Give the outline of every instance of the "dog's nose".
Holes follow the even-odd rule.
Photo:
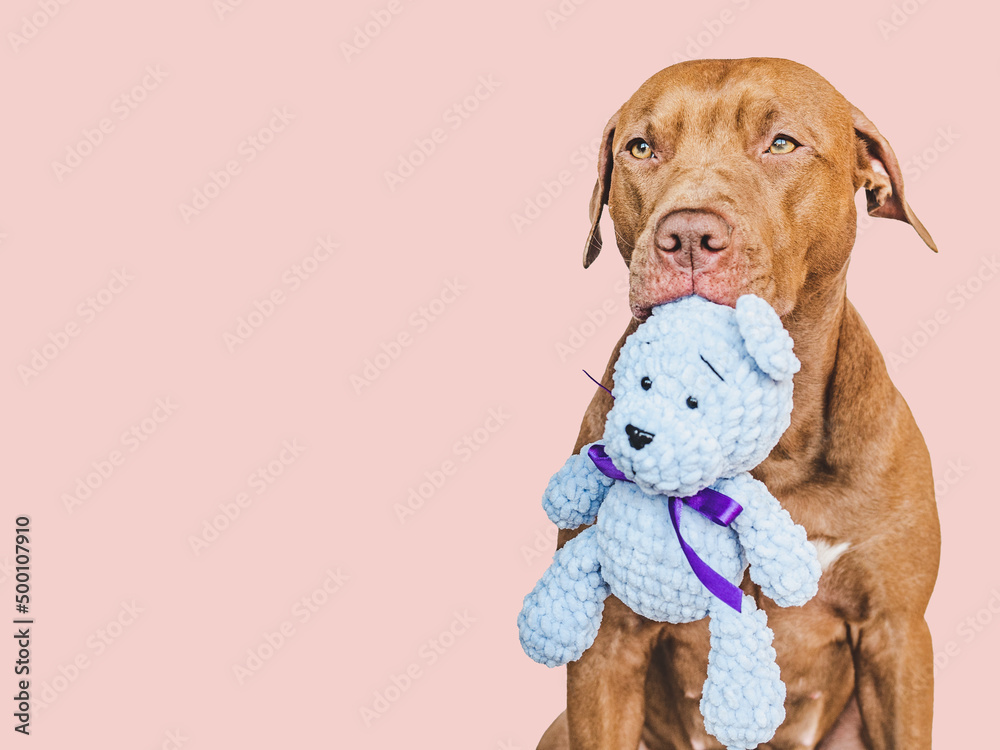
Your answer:
[[[633,449],[640,450],[652,441],[655,436],[654,434],[637,428],[631,424],[627,424],[625,428],[626,433],[629,439],[629,443]]]
[[[654,236],[656,247],[681,267],[691,269],[700,269],[713,263],[717,257],[730,247],[732,228],[722,217],[713,212],[701,210],[679,210],[667,214],[659,223]]]

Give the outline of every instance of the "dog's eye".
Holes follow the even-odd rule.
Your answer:
[[[780,155],[789,153],[795,150],[800,145],[787,136],[777,136],[774,140],[768,150],[770,154]]]
[[[644,160],[649,158],[652,154],[652,148],[648,143],[641,139],[636,139],[629,143],[629,151],[635,158]]]
[[[640,382],[640,384],[643,389],[648,391],[652,385],[652,380],[648,377],[643,377]]]
[[[691,409],[696,409],[698,406],[698,400],[692,396],[688,396],[686,400],[686,405]]]

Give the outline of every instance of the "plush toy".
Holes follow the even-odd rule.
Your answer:
[[[737,588],[749,564],[749,576],[778,606],[801,606],[817,592],[820,569],[815,548],[763,484],[747,473],[768,455],[790,423],[793,375],[799,369],[790,338],[773,309],[761,298],[745,294],[732,309],[693,295],[658,307],[625,343],[614,371],[613,407],[608,416],[602,444],[587,445],[553,476],[544,494],[543,507],[559,528],[571,529],[597,521],[558,550],[550,567],[524,601],[518,622],[522,647],[532,659],[553,667],[578,659],[595,641],[607,595],[613,594],[634,611],[656,622],[686,623],[710,616],[710,656],[700,707],[707,730],[729,748],[750,749],[770,739],[784,718],[785,685],[781,681],[765,613]]]

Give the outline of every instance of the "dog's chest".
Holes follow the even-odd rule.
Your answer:
[[[695,575],[681,548],[671,522],[666,495],[648,495],[634,484],[617,481],[610,489],[601,507],[597,521],[597,538],[601,553],[602,574],[613,593],[635,612],[656,621],[677,623],[697,620],[707,616],[712,595]],[[739,585],[746,563],[735,531],[715,524],[694,510],[684,505],[680,519],[681,535],[702,560],[724,577]]]

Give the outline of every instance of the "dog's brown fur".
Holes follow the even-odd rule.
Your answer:
[[[601,248],[599,221],[604,204],[609,204],[620,250],[630,270],[630,294],[634,317],[611,356],[603,381],[610,385],[621,344],[655,305],[692,292],[728,305],[747,291],[763,296],[781,314],[803,368],[796,376],[792,424],[767,460],[754,471],[820,548],[827,561],[817,597],[801,608],[778,608],[746,577],[743,587],[768,614],[782,677],[787,686],[786,719],[767,749],[853,748],[918,750],[930,748],[933,684],[931,639],[923,616],[937,575],[940,541],[929,455],[911,413],[890,380],[878,348],[846,294],[847,263],[856,232],[855,192],[864,186],[870,214],[908,221],[933,250],[933,241],[906,203],[897,158],[872,123],[814,71],[788,60],[756,59],[695,61],[672,66],[649,79],[609,121],[599,162],[584,263],[589,266]],[[634,750],[642,741],[650,750],[722,747],[705,731],[698,705],[707,667],[708,621],[677,625],[649,622],[610,596],[596,642],[580,659],[568,665],[568,706],[539,743],[539,750]],[[683,247],[687,259],[669,251],[658,232],[667,217],[679,211],[714,213],[733,231],[724,251]],[[598,389],[584,418],[575,450],[601,436],[612,398]],[[778,157],[767,150],[778,133],[791,136],[802,146]],[[638,137],[649,143],[655,156],[640,161],[626,147]],[[559,532],[560,546],[579,531]]]

